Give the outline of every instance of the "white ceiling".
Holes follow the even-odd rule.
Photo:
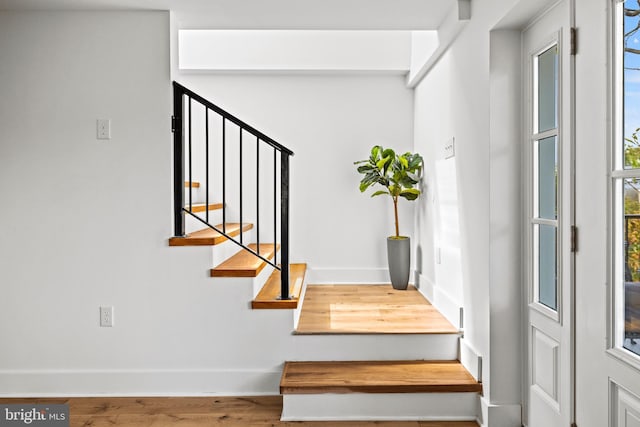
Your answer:
[[[449,10],[455,7],[457,0],[0,0],[0,10],[173,10],[181,28],[249,29],[383,30],[432,30],[437,29]]]

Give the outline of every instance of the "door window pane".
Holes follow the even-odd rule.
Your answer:
[[[538,132],[543,132],[557,127],[557,97],[558,75],[557,58],[558,50],[556,44],[537,57],[538,91]]]
[[[538,189],[537,193],[538,199],[538,208],[537,217],[547,219],[557,219],[557,179],[558,175],[557,160],[557,139],[555,136],[543,139],[537,142],[537,153]]]
[[[640,354],[640,342],[640,178],[624,179],[624,220],[623,224],[624,240],[624,312],[625,319],[624,336],[624,347],[638,354]]]
[[[624,140],[624,169],[640,168],[640,146],[639,141],[640,135],[640,32],[638,28],[640,23],[640,7],[637,0],[625,0],[624,9],[629,12],[624,14],[623,36],[624,92],[623,96],[624,108],[623,124]]]
[[[537,244],[538,260],[537,264],[538,288],[538,302],[553,310],[557,310],[557,271],[556,240],[557,238],[556,227],[548,225],[536,224],[535,229]]]

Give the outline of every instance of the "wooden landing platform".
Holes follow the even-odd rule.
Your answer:
[[[458,361],[341,361],[337,362],[286,362],[280,384],[280,390],[282,394],[358,393],[435,393],[482,392],[482,387]]]
[[[308,285],[296,334],[455,334],[459,331],[412,286],[404,291],[395,290],[389,285]]]

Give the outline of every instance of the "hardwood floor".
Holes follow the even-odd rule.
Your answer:
[[[403,291],[395,290],[389,285],[308,285],[296,334],[303,334],[380,334],[424,334],[457,333],[457,329],[449,322],[412,286]]]
[[[41,399],[0,399],[0,403],[70,403],[70,427],[90,427],[116,426],[129,427],[157,427],[168,426],[191,427],[313,427],[367,427],[371,426],[388,427],[479,427],[475,422],[393,422],[283,422],[279,421],[282,405],[282,396],[262,396],[258,397],[168,397],[97,398]]]

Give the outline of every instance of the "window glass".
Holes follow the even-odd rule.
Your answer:
[[[557,219],[557,178],[558,174],[557,161],[557,137],[553,136],[541,140],[537,142],[537,146],[538,196],[538,211],[537,216],[546,219]]]
[[[538,290],[538,302],[553,310],[557,310],[557,271],[556,240],[557,238],[556,227],[548,225],[539,225],[535,224],[535,229],[537,244],[538,259],[537,272],[539,285]]]
[[[618,128],[623,133],[616,138],[616,153],[621,153],[622,165],[615,166],[614,171],[618,173],[618,177],[614,179],[617,209],[614,238],[623,240],[615,242],[619,256],[617,263],[618,271],[614,314],[616,318],[617,329],[624,335],[618,336],[615,343],[640,356],[640,140],[640,3],[636,0],[626,0],[617,10],[619,14],[617,22],[618,39],[617,46],[619,64],[623,64],[617,75],[618,87],[623,88],[618,105],[623,107],[623,113],[616,117]],[[620,177],[620,169],[626,170],[624,177]]]
[[[538,109],[537,113],[538,117],[538,132],[543,132],[557,127],[557,97],[558,75],[557,58],[558,54],[557,45],[555,45],[538,55],[537,65],[538,83]]]
[[[640,338],[640,178],[624,179],[624,215],[623,224],[624,246],[624,316],[624,347],[640,355],[640,344],[635,341]]]
[[[624,95],[623,99],[624,107],[623,123],[624,139],[624,169],[640,168],[640,87],[640,6],[637,0],[627,0],[624,2],[623,39]]]

